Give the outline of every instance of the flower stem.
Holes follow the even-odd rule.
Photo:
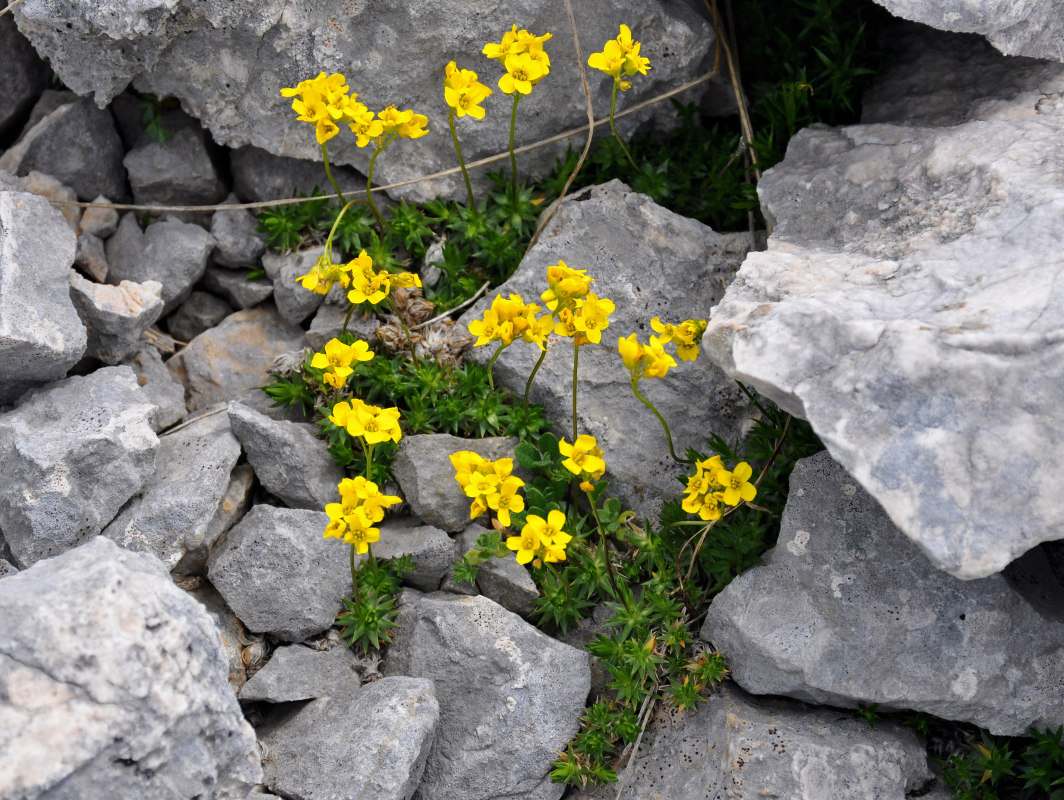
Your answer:
[[[324,168],[328,178],[332,184],[341,203],[345,203],[347,202],[340,188],[333,175],[331,170],[327,153],[327,149],[324,143],[320,145],[323,157]]]
[[[373,453],[375,445],[374,443],[367,443],[363,437],[363,449],[366,459],[365,476],[366,480],[372,480],[371,473]]]
[[[500,341],[499,346],[493,354],[487,365],[489,382],[489,386],[494,392],[493,377],[493,367],[501,352],[508,344]]]
[[[675,454],[670,430],[666,421],[653,404],[644,397],[638,390],[638,379],[634,377],[631,381],[631,388],[636,397],[653,412],[659,421],[663,428],[666,436],[669,452],[673,460],[681,464],[688,464],[693,463],[689,460],[680,458]]]
[[[353,598],[356,603],[360,602],[360,595],[356,570],[355,563],[356,546],[353,542],[350,546],[350,553],[349,557],[350,567],[353,589]]]
[[[595,502],[589,494],[588,499],[600,538],[603,556],[606,564],[608,577],[615,593],[625,604],[627,611],[632,612],[632,608],[627,594],[621,593],[616,578],[611,559],[610,558],[607,545],[607,536],[601,522]]]
[[[512,185],[515,196],[517,191],[517,183],[516,160],[514,149],[514,142],[517,110],[521,95],[519,92],[515,91],[511,119],[509,141],[509,147],[512,175]]]
[[[345,317],[341,333],[341,336],[347,333],[349,323],[354,311],[357,306],[354,304],[352,304],[347,313]]]
[[[524,410],[527,419],[529,400],[530,388],[534,378],[544,361],[548,351],[544,349],[536,363],[527,380],[524,395]]]
[[[573,375],[572,378],[572,433],[574,444],[578,436],[577,405],[578,360],[579,350],[580,346],[574,343]]]
[[[353,204],[360,201],[353,200],[347,202],[342,208],[333,223],[325,243],[325,253],[329,258],[329,262],[332,263],[332,242],[337,228],[342,218]]]
[[[461,152],[456,130],[454,119],[454,111],[452,107],[449,113],[448,120],[452,138],[468,195],[469,207],[475,210],[476,205],[471,184],[463,157]]]
[[[385,222],[373,198],[372,191],[373,171],[374,173],[376,159],[387,147],[394,139],[396,135],[394,134],[389,138],[385,139],[382,143],[377,146],[371,159],[368,171],[367,180],[367,187],[366,191],[367,199],[377,221],[379,235],[383,240],[384,232]]]
[[[628,160],[632,167],[638,172],[640,171],[627,147],[619,136],[615,127],[614,119],[617,91],[619,80],[615,78],[612,91],[611,102],[610,116],[609,120],[611,129],[615,138],[620,145]]]

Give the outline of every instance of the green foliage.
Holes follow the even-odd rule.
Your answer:
[[[1014,798],[1021,800],[1064,800],[1064,749],[1061,745],[1064,726],[1054,731],[1048,729],[1042,732],[1031,729],[1029,738],[994,737],[982,730],[979,741],[970,740],[967,753],[953,756],[945,762],[940,762],[945,780],[958,800],[1004,800]]]
[[[337,624],[341,626],[340,634],[349,647],[359,647],[364,653],[392,643],[397,624],[398,611],[395,607],[395,600],[400,591],[404,575],[413,570],[414,565],[408,555],[385,560],[370,558],[364,560],[356,570],[358,585],[357,598],[342,598],[346,609],[337,616]]]
[[[149,93],[142,93],[137,95],[137,104],[142,112],[142,123],[145,129],[145,133],[150,140],[160,145],[165,144],[172,139],[173,134],[165,125],[162,114],[164,104],[156,95]]]

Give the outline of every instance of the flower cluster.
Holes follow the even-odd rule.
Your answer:
[[[651,336],[648,344],[644,345],[637,341],[637,334],[633,333],[628,336],[619,338],[618,343],[618,349],[625,367],[629,370],[633,385],[643,378],[660,378],[665,376],[670,368],[677,366],[676,361],[664,349],[664,340],[655,336]]]
[[[459,451],[449,457],[456,472],[455,479],[460,485],[466,495],[472,499],[470,518],[474,520],[489,509],[494,510],[500,523],[506,528],[511,524],[510,514],[524,511],[524,498],[516,492],[525,484],[520,478],[512,475],[513,460],[509,458],[489,460],[472,451]]]
[[[675,343],[677,347],[677,356],[683,361],[693,361],[698,357],[700,343],[707,326],[707,321],[690,319],[675,325],[660,322],[659,318],[655,317],[651,321],[651,326],[654,331],[660,334],[660,343],[665,344],[671,342]]]
[[[314,124],[317,142],[322,145],[339,133],[339,125],[346,124],[357,137],[358,146],[363,147],[381,135],[394,133],[403,138],[417,138],[426,134],[427,117],[410,111],[399,112],[391,105],[379,114],[379,118],[364,104],[358,101],[357,93],[350,93],[344,74],[321,72],[316,78],[303,81],[293,88],[281,88],[280,93],[285,97],[294,97],[291,108],[298,113],[297,119]]]
[[[617,38],[606,42],[602,52],[592,54],[588,60],[588,65],[613,77],[622,90],[630,89],[630,83],[623,79],[638,73],[644,75],[650,67],[648,59],[640,55],[641,42],[632,40],[631,31],[627,26],[622,24]]]
[[[708,521],[719,519],[722,514],[721,505],[735,506],[744,501],[752,501],[756,495],[756,487],[748,481],[752,475],[752,469],[748,463],[740,461],[732,471],[728,471],[719,456],[714,456],[708,459],[695,461],[696,473],[688,479],[685,495],[682,505],[683,510],[689,513],[696,514],[703,520]]]
[[[565,514],[558,510],[551,510],[546,518],[533,514],[528,515],[520,535],[507,538],[506,544],[507,548],[516,552],[516,559],[519,564],[526,564],[531,561],[538,567],[541,562],[555,562],[565,560],[566,556],[565,549],[573,537],[563,530],[566,520]]]
[[[489,58],[498,60],[504,67],[506,72],[498,81],[499,88],[505,93],[527,95],[536,84],[549,73],[550,60],[542,45],[553,35],[549,33],[540,36],[536,36],[523,29],[519,31],[514,24],[512,30],[504,34],[500,43],[490,43],[484,46],[482,53]]]
[[[372,445],[389,440],[398,443],[402,435],[399,423],[400,413],[397,407],[382,408],[368,404],[358,398],[353,398],[349,401],[343,401],[335,404],[328,419],[338,427],[345,429],[350,436],[362,438],[367,445]]]
[[[584,270],[570,268],[561,260],[557,265],[549,266],[547,270],[548,289],[542,293],[541,298],[555,317],[554,331],[557,335],[572,338],[576,346],[601,342],[601,332],[609,326],[608,316],[615,310],[615,304],[607,298],[601,298],[589,290],[592,279]]]
[[[361,554],[368,550],[370,544],[379,540],[381,531],[373,525],[383,520],[386,507],[402,502],[399,497],[382,493],[376,483],[360,476],[353,479],[345,478],[337,485],[341,502],[326,504],[325,510],[330,520],[324,532],[324,537],[341,539],[354,546],[356,553]]]
[[[327,385],[336,388],[342,388],[354,370],[351,364],[373,360],[374,354],[364,340],[357,340],[350,345],[346,345],[336,337],[326,343],[322,351],[315,353],[310,362],[312,368],[323,370],[322,380]]]
[[[591,482],[599,480],[605,472],[605,462],[603,458],[603,452],[597,444],[595,437],[585,434],[577,437],[571,445],[563,437],[558,444],[559,453],[566,458],[561,462],[564,468],[582,480],[581,486],[585,491],[589,491],[593,488]]]
[[[460,117],[468,115],[478,120],[483,119],[485,111],[479,104],[491,94],[492,90],[477,80],[477,73],[471,70],[458,69],[455,61],[450,61],[445,68],[444,93],[446,104]]]
[[[371,256],[363,249],[358,256],[346,264],[332,264],[328,255],[322,257],[307,274],[296,278],[305,289],[320,294],[327,294],[334,284],[339,283],[344,289],[349,289],[348,296],[349,301],[354,304],[366,302],[376,305],[389,296],[392,287],[407,288],[413,286],[421,287],[421,280],[417,274],[408,272],[392,273],[385,270],[376,271]]]
[[[535,303],[525,303],[520,295],[511,293],[507,299],[498,294],[481,319],[469,323],[468,330],[477,337],[476,346],[484,345],[492,341],[498,341],[504,347],[519,338],[530,343],[536,343],[542,350],[547,337],[554,328],[554,324],[550,316],[535,317],[543,308]]]

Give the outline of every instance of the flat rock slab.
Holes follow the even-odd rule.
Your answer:
[[[242,701],[262,701],[274,703],[311,700],[322,697],[339,697],[352,694],[360,688],[361,681],[356,668],[358,662],[353,652],[342,645],[319,651],[297,644],[276,648],[268,662],[250,678],[239,693]]]
[[[270,789],[294,800],[316,800],[320,798],[357,798],[367,800],[409,800],[417,789],[440,719],[440,709],[431,680],[393,676],[371,683],[348,695],[316,699],[262,737],[268,754],[264,761],[265,783]]]
[[[0,490],[0,529],[19,565],[24,566],[71,549],[100,533],[129,499],[143,487],[153,473],[159,441],[152,427],[155,408],[141,389],[129,367],[107,367],[83,377],[73,377],[33,392],[14,410],[0,416],[0,463],[4,464]]]
[[[1059,688],[1064,681],[1064,588],[1054,579],[1041,551],[1034,551],[1001,575],[965,582],[939,571],[896,528],[876,502],[825,452],[798,462],[791,476],[791,489],[777,545],[767,557],[767,563],[744,572],[713,600],[700,635],[726,654],[735,681],[753,693],[784,695],[815,703],[849,707],[878,704],[882,709],[909,709],[973,723],[998,734],[1023,735],[1030,726],[1055,728],[1064,723],[1064,701]]]
[[[440,724],[418,793],[419,800],[486,800],[503,796],[512,800],[558,800],[563,785],[550,782],[551,764],[577,730],[590,686],[588,654],[552,639],[487,598],[438,593],[425,595],[409,589],[402,597],[398,633],[389,653],[386,674],[432,679],[440,705]]]
[[[932,780],[924,747],[911,730],[880,720],[873,729],[863,720],[829,709],[806,709],[794,703],[760,701],[725,682],[695,709],[678,714],[674,710],[659,708],[652,717],[632,767],[621,777],[625,781],[624,796],[630,800],[703,800],[709,798],[760,800],[767,797],[803,800],[906,800]],[[612,786],[606,797],[615,797],[616,787]]]
[[[481,317],[496,294],[515,293],[542,306],[540,296],[547,288],[546,269],[560,260],[594,278],[591,291],[617,305],[599,345],[582,346],[579,360],[578,431],[595,436],[604,453],[612,492],[641,514],[655,516],[662,503],[679,495],[678,475],[685,474],[669,456],[665,433],[653,415],[634,395],[617,348],[618,339],[635,332],[644,344],[652,333],[650,323],[653,316],[674,324],[692,318],[707,319],[749,249],[749,238],[742,234],[718,234],[699,222],[674,214],[616,180],[569,197],[510,279],[460,317],[461,326]],[[678,455],[688,447],[704,448],[712,432],[731,442],[738,439],[750,405],[733,380],[702,355],[696,362],[682,362],[663,379],[644,380],[639,388],[668,421]],[[548,354],[532,385],[531,400],[544,406],[546,417],[555,423],[557,434],[571,440],[573,348],[570,340],[551,335]],[[536,346],[519,341],[503,350],[494,367],[495,382],[520,398],[540,351]],[[487,363],[497,344],[473,349],[473,358]]]
[[[213,623],[202,606],[174,585],[163,566],[151,555],[131,553],[100,537],[0,582],[0,719],[0,796],[33,798],[149,797],[175,799],[242,797],[262,776],[256,740],[227,681],[226,664]]]
[[[964,580],[992,575],[1038,542],[1059,538],[1064,516],[1058,489],[1064,477],[1064,332],[1064,292],[1058,279],[1064,264],[1064,186],[1057,177],[1064,160],[1064,67],[1033,71],[1022,58],[1017,67],[1032,83],[1021,90],[1011,81],[1001,102],[974,103],[965,122],[943,128],[880,124],[806,129],[792,139],[785,160],[765,175],[758,192],[775,229],[767,252],[752,254],[714,312],[704,342],[709,355],[737,378],[751,384],[791,412],[806,418],[836,459],[881,503],[894,522],[941,568]],[[940,85],[951,84],[950,71],[935,72]],[[975,69],[969,59],[958,70]]]
[[[84,353],[87,341],[86,332],[71,301],[67,287],[68,274],[76,253],[76,237],[60,212],[53,208],[46,199],[21,192],[0,191],[0,405],[11,403],[29,387],[62,378]]]

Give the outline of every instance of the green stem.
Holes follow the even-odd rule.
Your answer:
[[[366,442],[363,437],[363,450],[366,458],[365,477],[368,481],[372,480],[371,473],[372,461],[375,444]]]
[[[350,546],[350,554],[349,558],[351,575],[353,587],[353,598],[356,603],[360,602],[360,596],[356,569],[355,564],[356,547],[353,542]]]
[[[572,430],[573,442],[575,443],[578,436],[577,407],[578,358],[579,345],[574,344],[573,374],[572,379]]]
[[[476,205],[471,184],[463,157],[461,152],[456,130],[454,119],[454,111],[452,107],[449,113],[448,120],[452,138],[468,195],[469,207],[475,210]]]
[[[589,503],[596,526],[599,533],[603,556],[606,564],[608,576],[616,596],[624,602],[627,610],[631,613],[633,610],[627,594],[621,593],[616,578],[611,559],[610,558],[607,546],[607,537],[600,520],[595,502],[589,497]]]
[[[511,119],[509,141],[509,147],[512,175],[512,185],[515,196],[517,191],[517,183],[516,160],[514,149],[514,142],[517,110],[521,95],[519,92],[515,91]]]
[[[633,168],[638,172],[641,172],[635,163],[633,158],[623,141],[619,136],[615,127],[614,120],[615,108],[619,79],[615,78],[612,91],[611,102],[610,116],[609,120],[611,129],[614,135]]]
[[[355,309],[357,305],[352,304],[345,317],[341,333],[341,336],[347,333],[349,323]]]
[[[370,563],[372,567],[375,571],[377,567],[377,563],[373,553],[371,543],[367,543],[367,551],[369,558]]]
[[[653,412],[659,421],[663,428],[666,436],[669,452],[674,461],[681,464],[688,464],[692,463],[690,460],[682,459],[675,454],[670,430],[666,421],[653,404],[644,397],[638,390],[638,379],[634,378],[631,381],[631,388],[636,397]]]
[[[527,419],[529,400],[530,388],[534,378],[544,361],[548,351],[544,349],[530,374],[526,384],[524,395],[524,411]]]
[[[340,222],[350,207],[360,201],[353,200],[347,202],[342,208],[340,212],[337,216],[331,228],[325,243],[325,253],[329,258],[330,265],[332,262],[332,243],[335,232]]]
[[[373,172],[374,172],[376,159],[387,147],[398,134],[392,134],[389,138],[385,139],[383,143],[378,145],[375,150],[370,162],[367,178],[367,199],[377,221],[379,235],[383,240],[384,232],[385,222],[373,198],[372,191]]]
[[[493,354],[487,365],[489,382],[490,387],[494,392],[493,377],[493,367],[501,352],[508,344],[500,341],[499,346]]]
[[[327,153],[327,149],[324,143],[320,145],[323,157],[324,168],[328,178],[332,184],[341,203],[345,203],[347,202],[338,184],[334,178],[331,170]]]

